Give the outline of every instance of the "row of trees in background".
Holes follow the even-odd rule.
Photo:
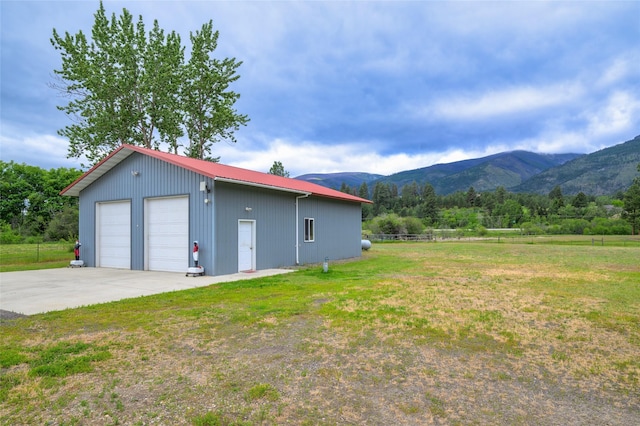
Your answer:
[[[372,200],[374,204],[363,206],[364,228],[374,233],[399,234],[420,234],[428,228],[472,230],[482,232],[488,228],[518,228],[528,233],[596,234],[637,234],[640,228],[640,177],[637,177],[626,192],[606,196],[594,197],[581,192],[576,195],[565,196],[558,185],[547,195],[524,193],[510,193],[503,186],[489,192],[476,192],[472,186],[465,192],[460,191],[449,195],[437,195],[430,184],[420,186],[414,183],[399,188],[394,184],[379,182],[370,190],[365,182],[357,189],[343,185],[341,191]]]
[[[472,188],[465,192],[458,192],[448,195],[437,195],[430,184],[419,187],[416,183],[404,186],[399,192],[395,185],[377,183],[371,193],[365,182],[356,190],[343,185],[341,190],[374,201],[373,205],[363,204],[364,229],[372,233],[397,234],[421,234],[428,228],[470,230],[481,233],[488,228],[517,228],[526,233],[590,234],[594,235],[617,234],[621,235],[636,234],[640,231],[640,175],[625,192],[608,196],[595,197],[580,193],[566,197],[558,186],[546,195],[509,192],[501,187],[494,191],[478,193]],[[76,169],[62,168],[46,170],[31,165],[0,161],[0,243],[74,240],[78,233],[78,198],[58,195],[60,191],[77,179],[83,173]],[[280,162],[275,162],[269,173],[283,176],[289,175]]]
[[[0,243],[5,244],[9,243],[71,240],[75,239],[78,233],[78,198],[58,195],[60,191],[70,184],[82,174],[80,170],[65,168],[45,170],[36,166],[0,161]]]

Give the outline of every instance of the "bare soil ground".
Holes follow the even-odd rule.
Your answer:
[[[405,425],[428,424],[617,425],[637,425],[640,418],[640,394],[637,388],[620,386],[618,378],[589,373],[577,374],[570,361],[548,362],[554,348],[553,343],[528,350],[526,355],[498,354],[480,347],[487,343],[468,341],[468,349],[449,345],[439,337],[431,342],[419,336],[400,339],[364,328],[359,332],[344,332],[316,318],[303,315],[283,322],[265,317],[266,326],[256,330],[230,329],[202,334],[203,322],[177,321],[159,335],[114,332],[77,335],[85,342],[111,342],[113,359],[102,363],[95,372],[67,377],[38,413],[17,413],[30,424],[43,424],[58,418],[52,424],[110,425],[117,424],[192,424],[193,419],[206,413],[216,413],[217,424],[332,424]],[[274,390],[272,395],[250,396],[250,389],[264,383]],[[3,418],[13,417],[5,407],[0,412]],[[35,393],[32,397],[38,399],[46,396]]]

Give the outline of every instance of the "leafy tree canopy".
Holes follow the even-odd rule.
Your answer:
[[[59,213],[69,207],[77,209],[77,198],[60,196],[59,192],[70,184],[82,174],[81,170],[62,168],[45,170],[35,166],[0,161],[0,192],[2,196],[0,200],[0,221],[13,227],[22,229],[23,233],[29,235],[42,235],[48,226],[51,219]]]
[[[187,155],[197,158],[216,160],[209,157],[212,143],[223,141],[235,142],[234,132],[249,121],[248,116],[239,114],[233,107],[240,95],[228,89],[229,85],[240,77],[236,72],[241,63],[233,58],[221,60],[213,59],[212,55],[217,47],[218,32],[213,30],[212,22],[205,23],[201,30],[189,35],[192,46],[190,59],[186,63],[180,37],[175,31],[166,34],[156,20],[148,33],[141,16],[136,21],[126,8],[118,18],[114,13],[109,20],[102,2],[95,16],[90,40],[81,30],[75,36],[67,32],[62,36],[54,28],[51,43],[62,55],[62,68],[54,71],[59,79],[52,86],[70,99],[68,104],[60,107],[74,122],[57,133],[69,139],[68,157],[86,157],[93,165],[120,145],[126,143],[159,149],[161,144],[169,147],[169,151],[177,152],[185,133],[189,140],[185,148]]]
[[[284,169],[284,168],[283,164],[279,161],[274,161],[273,165],[272,166],[269,171],[269,174],[285,177],[290,177],[290,173]]]

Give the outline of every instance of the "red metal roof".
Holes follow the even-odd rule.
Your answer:
[[[108,156],[94,166],[66,188],[61,191],[60,195],[79,196],[81,190],[87,187],[134,152],[149,156],[213,179],[228,182],[269,188],[276,190],[292,192],[361,203],[373,203],[368,200],[308,182],[240,168],[187,157],[131,145],[125,144],[116,149]]]

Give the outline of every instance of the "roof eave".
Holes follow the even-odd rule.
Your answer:
[[[125,159],[135,152],[151,156],[179,167],[185,168],[184,163],[177,161],[173,158],[166,158],[167,156],[158,156],[153,152],[136,146],[124,144],[110,154],[60,192],[61,195],[78,197],[82,191],[119,164]],[[346,201],[373,204],[372,201],[347,194],[342,196],[327,194],[325,190],[315,191],[311,188],[299,189],[283,186],[264,183],[259,183],[252,180],[248,180],[218,176],[217,173],[197,167],[186,167],[186,168],[194,172],[212,178],[216,181],[236,184],[261,188],[308,196],[311,195],[327,198]]]
[[[275,190],[303,195],[311,195],[314,193],[306,191],[298,190],[263,184],[256,183],[242,180],[220,177],[219,176],[214,178],[214,181],[237,184],[267,189]]]
[[[121,146],[95,165],[72,183],[61,191],[59,195],[74,196],[79,196],[81,191],[90,185],[130,155],[135,151],[128,149],[128,145],[121,145]]]

